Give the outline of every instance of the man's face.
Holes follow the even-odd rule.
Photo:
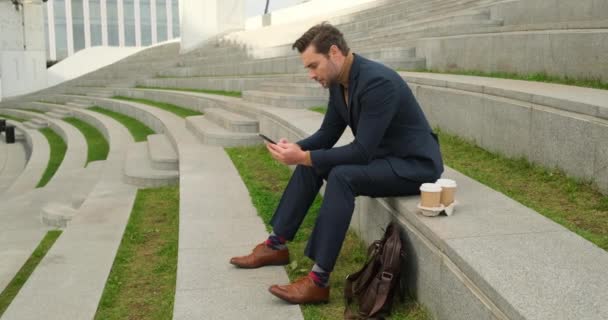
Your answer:
[[[331,47],[328,56],[318,53],[314,45],[309,45],[301,54],[301,58],[304,65],[308,70],[308,74],[310,78],[320,83],[324,88],[328,88],[329,86],[337,81],[340,69],[337,63],[336,54],[340,54],[340,52],[335,45]]]

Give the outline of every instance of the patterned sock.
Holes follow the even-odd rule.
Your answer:
[[[276,235],[273,231],[265,242],[266,246],[274,250],[282,250],[287,248],[285,244],[286,244],[286,240],[284,237]]]
[[[312,270],[309,274],[309,276],[314,282],[317,286],[324,288],[328,287],[329,283],[330,274],[331,273],[326,271],[322,268],[319,265],[315,264]]]

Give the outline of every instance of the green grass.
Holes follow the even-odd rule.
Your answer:
[[[94,161],[105,160],[107,157],[109,150],[109,145],[107,141],[100,131],[96,128],[89,124],[83,121],[72,117],[64,118],[63,121],[67,122],[79,129],[85,137],[87,141],[88,147],[88,151],[87,164]]]
[[[50,148],[50,156],[48,164],[46,169],[42,177],[37,186],[37,188],[44,187],[51,179],[61,164],[64,158],[67,149],[67,145],[64,141],[59,135],[49,128],[44,128],[39,131],[47,138]]]
[[[179,187],[174,186],[160,188],[139,190],[132,212],[94,319],[103,320],[141,319],[151,320],[172,319],[175,294],[177,267],[179,203]]]
[[[240,97],[242,96],[242,92],[238,91],[234,91],[212,90],[203,89],[181,88],[171,88],[159,87],[141,86],[137,86],[137,88],[146,89],[166,90],[175,91],[179,91],[192,92],[210,94],[220,95],[232,97]]]
[[[326,114],[327,110],[327,106],[317,106],[309,108],[309,110],[317,112],[322,114]]]
[[[423,69],[421,70],[416,70],[416,72],[451,74],[487,77],[520,80],[552,83],[599,89],[608,90],[608,82],[604,82],[599,79],[577,79],[566,77],[560,77],[548,75],[545,73],[535,73],[526,75],[502,72],[486,72],[476,71],[454,70],[443,71]]]
[[[61,234],[60,230],[47,231],[47,233],[32,254],[20,269],[7,286],[0,294],[0,318],[2,316],[12,301],[19,292],[27,280],[50,249]]]
[[[608,251],[608,196],[603,195],[591,184],[568,177],[562,172],[548,169],[530,162],[524,159],[510,159],[500,155],[486,151],[465,140],[438,130],[445,164],[466,175],[502,193],[558,223],[604,249]]]
[[[175,114],[178,116],[183,118],[187,117],[192,116],[202,115],[202,113],[197,111],[188,109],[171,104],[167,103],[159,102],[151,100],[133,98],[121,96],[116,96],[112,98],[122,100],[135,102],[144,104],[159,108]]]
[[[13,116],[2,114],[0,112],[0,118],[11,120],[18,122],[24,122],[28,120],[21,118]]]
[[[119,113],[96,106],[86,109],[93,111],[106,115],[113,118],[125,126],[130,132],[136,142],[145,141],[148,135],[154,134],[154,131],[143,123],[133,118],[120,113]]]
[[[291,175],[288,167],[280,164],[272,159],[265,148],[266,147],[242,147],[226,149],[228,153],[238,170],[249,191],[254,205],[267,227],[270,231],[269,222]],[[354,233],[349,231],[331,278],[331,299],[329,304],[321,305],[304,305],[302,309],[305,319],[342,319],[344,307],[343,288],[344,280],[347,274],[354,272],[364,264],[366,256],[366,248],[363,243]],[[289,243],[292,264],[287,267],[288,277],[292,280],[308,273],[313,263],[303,254],[306,243],[314,225],[321,204],[322,198],[318,195],[294,240]],[[393,316],[389,319],[431,319],[424,308],[415,302],[410,300],[403,304],[399,304],[395,307]],[[264,239],[252,239],[252,243]]]

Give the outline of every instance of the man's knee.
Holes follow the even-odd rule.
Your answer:
[[[343,183],[350,185],[352,184],[353,180],[354,173],[353,171],[353,167],[348,165],[339,165],[334,167],[333,167],[329,173],[328,178],[328,182],[334,180],[338,182]]]

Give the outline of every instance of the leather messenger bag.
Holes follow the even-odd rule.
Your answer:
[[[368,250],[368,259],[364,266],[357,272],[349,275],[346,280],[344,292],[346,303],[344,315],[344,319],[352,320],[367,319],[383,319],[390,314],[392,306],[392,302],[395,292],[401,290],[401,266],[405,258],[405,254],[403,248],[399,232],[399,227],[392,221],[388,226],[382,239],[374,241],[370,246]],[[357,313],[350,309],[354,301],[358,304],[358,308]]]

